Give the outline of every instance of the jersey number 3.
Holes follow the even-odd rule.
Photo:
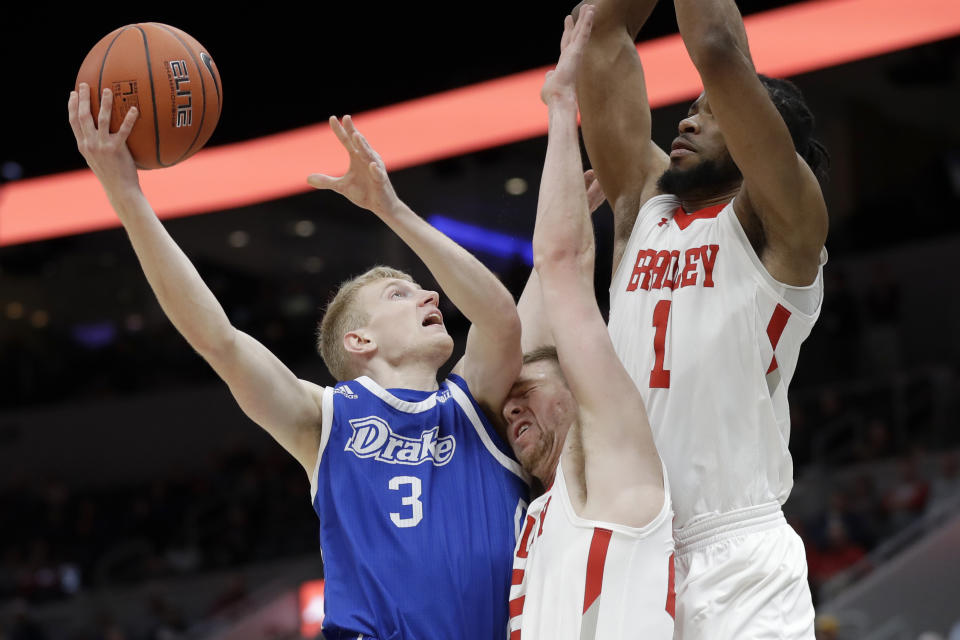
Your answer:
[[[664,369],[665,343],[666,334],[668,326],[671,304],[671,300],[661,300],[656,304],[653,315],[652,326],[656,329],[654,337],[654,345],[655,363],[650,375],[649,388],[670,388],[670,371]]]
[[[411,476],[397,476],[390,479],[388,486],[390,490],[399,491],[405,486],[409,486],[409,495],[402,496],[401,503],[402,505],[411,507],[412,511],[411,515],[404,517],[398,512],[391,512],[389,515],[392,522],[399,528],[407,528],[417,526],[423,518],[423,504],[420,500],[422,490],[422,486],[420,478]]]

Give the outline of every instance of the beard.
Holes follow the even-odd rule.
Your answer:
[[[742,175],[729,153],[725,152],[721,159],[707,159],[688,169],[681,169],[670,166],[660,177],[657,182],[657,186],[661,193],[671,194],[683,199],[695,199],[709,196],[742,182]]]

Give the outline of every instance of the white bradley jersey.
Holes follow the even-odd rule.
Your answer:
[[[673,637],[675,606],[673,542],[669,485],[664,471],[665,495],[662,508],[653,521],[641,528],[583,519],[575,513],[566,488],[562,464],[558,464],[555,480],[550,489],[530,504],[515,552],[510,600],[509,640],[669,640]]]
[[[677,530],[702,518],[760,504],[786,501],[793,484],[793,465],[788,449],[790,423],[786,389],[796,367],[801,342],[807,337],[820,311],[826,253],[823,249],[816,281],[808,287],[792,287],[779,283],[767,273],[742,228],[731,203],[687,214],[674,196],[662,195],[650,199],[641,209],[611,285],[609,331],[617,353],[642,394],[658,451],[670,475]]]

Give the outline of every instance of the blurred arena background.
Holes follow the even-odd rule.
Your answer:
[[[0,640],[283,639],[316,637],[323,573],[307,480],[298,465],[237,409],[223,384],[164,319],[121,229],[112,229],[0,246]],[[949,38],[794,76],[812,106],[834,165],[824,191],[832,214],[824,311],[802,353],[791,396],[796,487],[784,510],[806,542],[820,638],[890,640],[960,638],[960,206],[960,37]],[[213,148],[322,122],[331,114],[357,113],[551,64],[556,58],[562,18],[571,8],[561,1],[466,5],[430,1],[411,5],[278,4],[250,9],[183,5],[150,13],[109,6],[63,9],[9,5],[0,10],[0,46],[7,80],[2,101],[0,228],[8,190],[33,178],[84,167],[67,123],[65,105],[81,60],[95,41],[118,25],[155,20],[182,27],[210,48],[224,82],[224,113],[210,144]],[[331,383],[313,346],[315,326],[329,291],[343,279],[379,261],[410,270],[424,283],[430,276],[373,216],[327,193],[306,193],[166,223],[238,326],[264,342],[302,378]],[[473,250],[519,295],[529,269],[524,247],[532,232],[545,136],[401,169],[392,175],[399,196]],[[688,106],[686,101],[654,110],[654,140],[667,146]],[[662,2],[640,39],[675,33],[672,4]],[[609,264],[610,212],[605,206],[596,216],[601,265]],[[740,3],[744,15],[792,4],[784,0]],[[443,310],[450,332],[464,334],[465,324],[450,307]],[[599,269],[598,292],[604,302],[609,273]],[[869,13],[857,28],[870,29]]]

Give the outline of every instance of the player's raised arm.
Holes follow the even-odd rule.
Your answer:
[[[543,346],[555,346],[555,341],[551,331],[543,304],[539,276],[533,268],[527,282],[517,303],[517,309],[520,317],[522,328],[522,348],[524,353],[528,352]],[[583,175],[588,207],[591,214],[605,202],[605,195],[596,177],[595,173],[592,169],[586,171]]]
[[[596,172],[614,212],[615,229],[613,270],[618,265],[641,205],[656,193],[656,181],[669,164],[668,156],[651,141],[651,117],[643,69],[634,41],[656,4],[656,0],[591,0],[596,10],[591,38],[586,47],[577,80],[577,88],[584,140],[591,163]],[[574,9],[576,15],[585,2]]]
[[[500,281],[479,260],[425,221],[398,198],[389,180],[383,161],[356,129],[350,116],[344,116],[342,123],[333,116],[330,120],[331,127],[350,155],[350,169],[340,178],[313,173],[307,180],[313,187],[335,190],[355,204],[371,211],[386,223],[422,260],[450,299],[472,324],[468,337],[465,355],[455,369],[467,382],[475,399],[493,416],[499,416],[501,406],[521,366],[520,323],[513,297]]]
[[[320,388],[299,379],[257,340],[234,328],[220,305],[188,259],[165,230],[141,190],[134,162],[125,143],[137,116],[136,108],[131,109],[117,133],[109,134],[112,98],[105,89],[97,125],[91,116],[88,84],[81,84],[78,92],[71,92],[68,104],[69,120],[82,154],[102,184],[111,203],[126,231],[148,281],[166,315],[195,350],[206,359],[225,382],[246,414],[267,431],[311,473],[315,464],[320,434]]]
[[[733,0],[674,0],[681,37],[703,81],[706,101],[698,101],[704,116],[715,118],[731,156],[743,175],[743,187],[735,202],[738,216],[743,220],[756,216],[761,223],[765,246],[761,258],[770,274],[779,281],[793,285],[808,285],[815,280],[828,225],[826,207],[816,176],[796,150],[789,130],[756,72],[750,53],[742,18]]]
[[[577,107],[573,82],[582,49],[589,35],[592,9],[584,9],[575,28],[568,16],[565,27],[565,47],[555,71],[549,74],[541,93],[550,113],[548,145],[541,184],[534,237],[534,260],[540,277],[544,306],[555,340],[563,374],[579,406],[584,451],[588,510],[601,509],[603,517],[637,526],[645,524],[661,510],[663,491],[661,467],[640,393],[618,359],[596,301],[593,283],[595,249],[586,193],[583,186],[576,117]],[[649,495],[659,492],[659,500],[638,500],[639,492]],[[645,512],[636,505],[650,505],[650,512]]]

